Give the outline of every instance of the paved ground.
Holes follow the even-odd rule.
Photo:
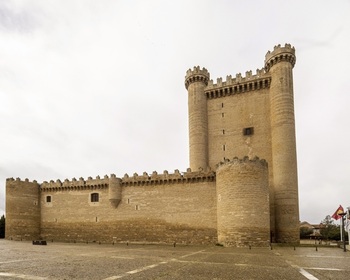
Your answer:
[[[29,279],[33,280],[50,279],[95,279],[100,280],[126,279],[246,279],[350,279],[350,252],[344,252],[338,248],[322,248],[300,247],[273,247],[273,251],[268,248],[226,248],[214,246],[180,246],[142,245],[130,245],[120,244],[116,245],[50,243],[46,246],[34,245],[28,242],[10,241],[0,239],[0,279]]]

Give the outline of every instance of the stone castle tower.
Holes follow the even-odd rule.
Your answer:
[[[227,76],[225,82],[220,77],[215,84],[205,68],[195,67],[187,71],[184,84],[188,92],[190,169],[182,173],[177,170],[173,173],[164,172],[160,175],[155,171],[150,175],[146,172],[118,178],[113,174],[109,176],[84,179],[60,180],[40,183],[11,178],[6,181],[6,239],[31,239],[42,238],[66,241],[85,241],[90,239],[108,242],[141,242],[220,243],[226,246],[267,246],[270,242],[299,243],[299,219],[297,173],[292,70],[296,60],[294,48],[287,44],[275,46],[273,51],[266,54],[264,67],[253,74],[249,70],[245,75]]]
[[[284,242],[294,238],[300,233],[297,227],[299,222],[296,147],[293,93],[293,79],[292,70],[296,60],[294,48],[287,44],[283,47],[277,45],[272,52],[268,52],[265,57],[265,67],[254,75],[249,70],[244,78],[239,73],[234,80],[230,75],[226,79],[226,83],[219,78],[216,85],[209,81],[210,77],[208,70],[195,67],[187,72],[185,83],[188,93],[190,160],[190,167],[194,170],[211,168],[215,169],[216,164],[228,158],[247,155],[251,157],[256,156],[262,157],[269,162],[270,207],[271,217],[271,229],[277,241]]]

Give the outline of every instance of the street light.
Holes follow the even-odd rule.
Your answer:
[[[345,217],[346,213],[344,212],[342,213],[337,214],[340,216],[341,216],[342,222],[342,227],[341,231],[342,229],[343,241],[343,251],[346,252],[346,245],[345,230],[344,225],[345,221]]]

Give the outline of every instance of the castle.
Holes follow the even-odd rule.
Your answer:
[[[294,47],[286,43],[285,46],[275,46],[273,51],[266,54],[264,67],[253,74],[249,70],[245,75],[227,76],[225,82],[220,77],[215,84],[205,68],[195,67],[187,71],[185,78],[185,86],[188,92],[190,167],[186,172],[158,173],[125,175],[120,179],[114,175],[83,179],[61,180],[40,183],[33,181],[10,178],[6,180],[6,239],[27,240],[41,239],[72,242],[129,242],[203,244],[221,244],[225,246],[267,246],[272,242],[299,243],[299,219],[296,152],[292,70],[296,60]]]

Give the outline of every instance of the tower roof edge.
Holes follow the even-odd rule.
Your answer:
[[[194,69],[188,69],[186,73],[185,80],[185,85],[186,89],[187,89],[190,83],[199,81],[203,82],[207,85],[210,78],[210,74],[207,69],[203,67],[201,70],[200,66],[196,66],[192,68]]]
[[[265,68],[267,72],[268,72],[271,67],[272,66],[277,63],[281,61],[287,61],[291,63],[293,67],[294,67],[296,60],[295,52],[295,48],[290,44],[286,43],[283,48],[280,44],[275,46],[274,47],[273,51],[268,51],[265,56]]]

